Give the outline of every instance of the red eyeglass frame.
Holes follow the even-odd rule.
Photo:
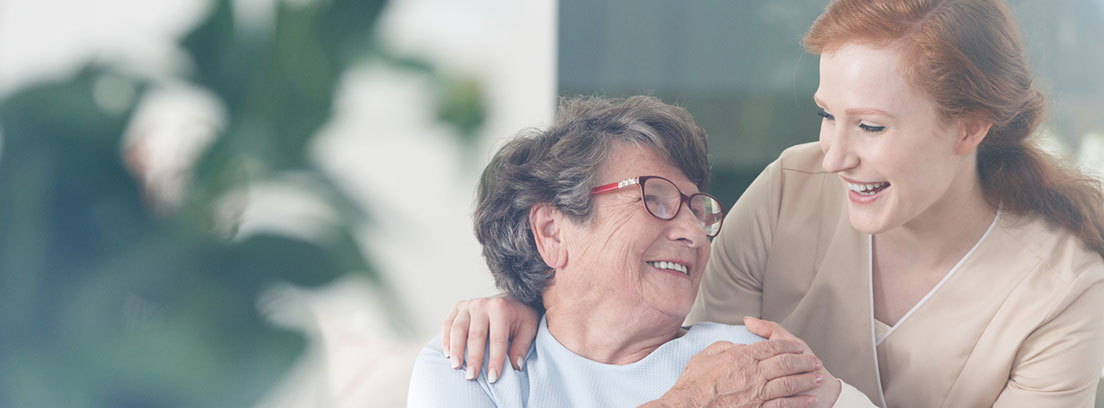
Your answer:
[[[688,204],[692,198],[699,195],[706,196],[714,200],[720,210],[720,220],[717,224],[717,232],[711,235],[706,233],[708,237],[712,238],[718,235],[723,225],[725,209],[720,200],[709,194],[700,192],[692,194],[688,196],[681,192],[675,183],[670,180],[660,176],[640,176],[596,187],[591,190],[591,195],[619,190],[632,185],[639,185],[643,207],[649,214],[658,219],[668,221],[673,219],[678,216],[684,204]],[[643,184],[649,179],[661,179],[671,184],[680,195],[680,202],[673,216],[669,219],[665,219],[656,215],[644,202],[643,191]]]

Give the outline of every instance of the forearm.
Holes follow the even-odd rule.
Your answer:
[[[837,391],[837,396],[833,403],[827,406],[835,408],[874,408],[878,406],[872,402],[863,392],[841,380],[838,380],[839,388]]]

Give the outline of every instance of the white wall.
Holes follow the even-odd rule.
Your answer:
[[[470,76],[483,84],[489,103],[483,143],[466,162],[459,152],[461,147],[448,128],[433,122],[433,101],[425,78],[371,66],[350,75],[347,98],[343,98],[337,122],[317,149],[338,173],[358,180],[357,197],[363,197],[377,224],[368,234],[373,254],[409,305],[415,305],[415,325],[425,335],[436,333],[448,307],[462,298],[487,295],[495,292],[472,231],[471,212],[477,177],[499,141],[515,134],[520,128],[550,122],[555,104],[555,2],[490,0],[457,2],[448,0],[407,0],[394,2],[383,24],[386,41],[405,54],[424,55],[456,74]]]

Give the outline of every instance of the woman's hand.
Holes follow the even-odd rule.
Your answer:
[[[818,373],[822,366],[820,360],[807,351],[807,347],[799,341],[787,340],[769,340],[747,345],[740,345],[722,341],[714,343],[693,357],[673,387],[658,400],[644,407],[768,407],[772,408],[795,407],[813,407],[817,400],[813,395],[796,395],[820,386],[825,379]]]
[[[537,311],[505,294],[501,294],[490,298],[479,298],[458,302],[452,309],[443,323],[441,332],[442,346],[445,355],[450,358],[452,367],[457,370],[464,363],[464,351],[466,346],[468,365],[466,378],[470,380],[478,377],[483,364],[485,347],[489,338],[488,380],[493,383],[501,374],[507,353],[515,370],[520,370],[524,359],[536,334],[539,318]]]
[[[804,355],[815,357],[811,350],[804,341],[785,330],[782,326],[775,322],[748,317],[744,317],[744,324],[753,333],[769,340],[781,340],[799,343],[805,350]],[[816,397],[816,407],[832,407],[840,395],[841,387],[839,380],[832,376],[825,367],[821,366],[817,372],[823,379],[823,384],[806,393]]]

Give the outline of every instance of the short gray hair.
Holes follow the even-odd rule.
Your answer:
[[[561,98],[556,120],[547,130],[526,129],[499,149],[483,172],[478,188],[475,212],[475,233],[483,248],[483,254],[498,286],[517,299],[543,311],[542,293],[554,274],[538,252],[529,224],[529,211],[537,203],[547,203],[579,223],[588,220],[592,212],[591,189],[597,185],[596,178],[614,143],[629,143],[648,147],[678,169],[702,191],[706,191],[709,179],[708,147],[706,133],[683,108],[666,104],[652,96],[636,96],[625,99],[613,99],[598,97]]]

